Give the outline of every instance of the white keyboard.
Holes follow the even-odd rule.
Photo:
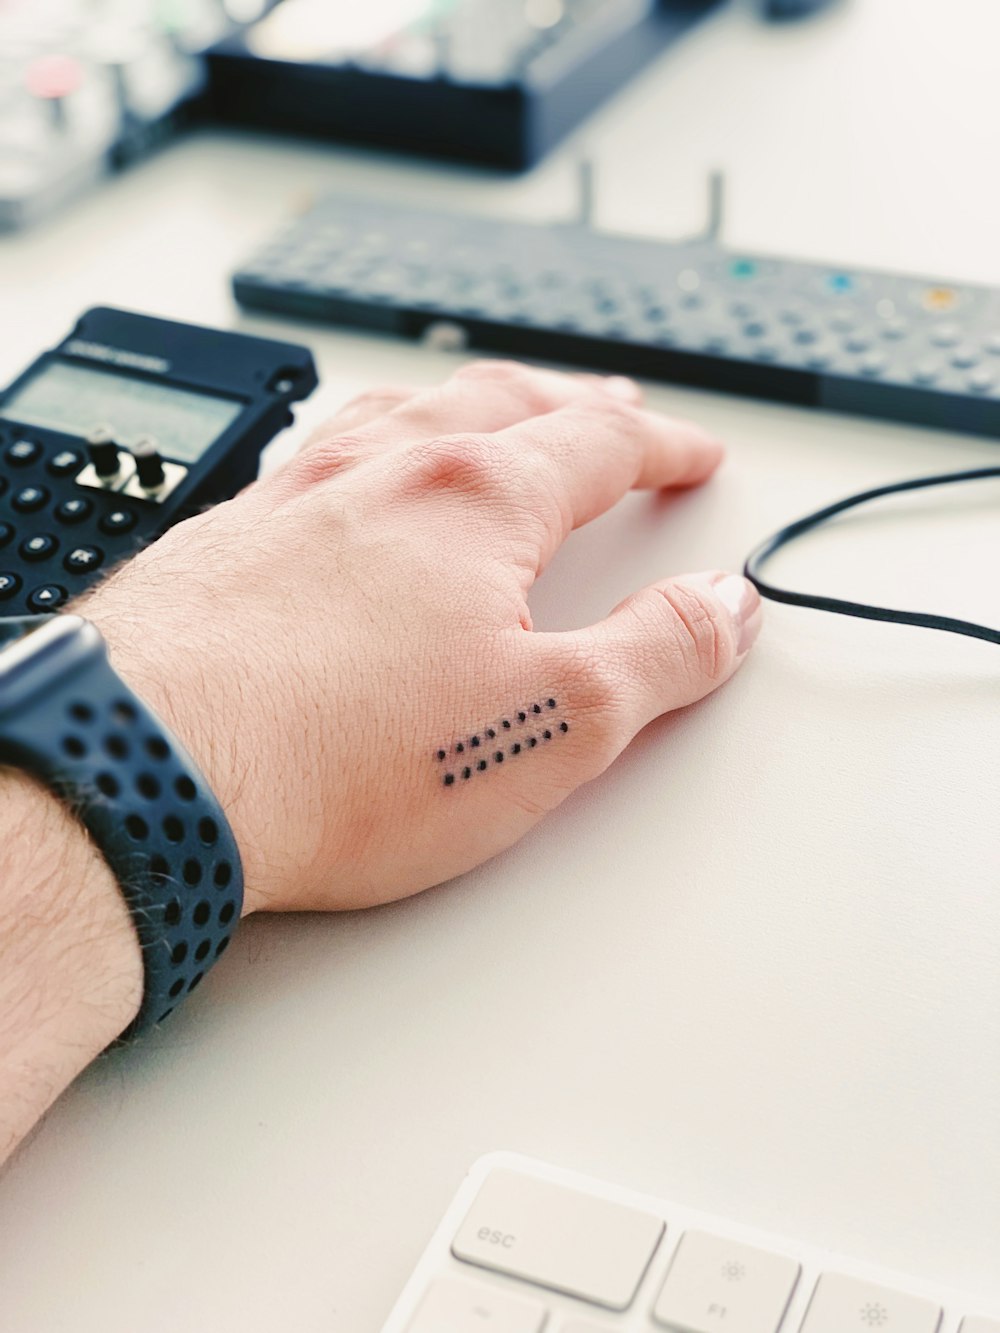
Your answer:
[[[689,1333],[1000,1333],[1000,1301],[974,1300],[922,1280],[908,1278],[669,1203],[607,1185],[513,1154],[494,1154],[480,1160],[463,1183],[384,1326],[383,1333],[656,1333],[665,1329]]]

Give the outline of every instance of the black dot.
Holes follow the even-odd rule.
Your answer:
[[[437,752],[436,757],[438,761],[443,761],[446,757],[446,751],[440,748]]]
[[[454,773],[447,773],[444,777],[444,785],[449,786],[454,784],[455,778]]]
[[[136,786],[141,795],[151,800],[155,799],[160,795],[161,789],[160,783],[152,774],[146,773],[142,773],[136,779]]]
[[[518,721],[522,723],[526,721],[526,713],[523,711],[519,711],[517,715]]]
[[[184,863],[182,872],[185,883],[192,887],[198,885],[201,881],[203,873],[203,868],[200,862],[194,858],[188,858]]]
[[[182,841],[184,837],[184,827],[182,822],[177,816],[169,815],[164,818],[162,825],[163,831],[168,841],[172,843],[178,843]]]
[[[78,702],[71,705],[69,710],[70,715],[77,721],[86,723],[92,721],[94,717],[94,710],[90,705],[82,702]]]
[[[219,943],[216,948],[216,958],[220,957],[224,953],[230,942],[229,937],[224,937]]]
[[[456,743],[455,749],[457,753],[463,753],[465,748],[463,742]]]
[[[147,822],[139,816],[135,814],[131,814],[126,817],[125,824],[126,830],[131,838],[136,841],[143,841],[148,837],[149,829]]]
[[[462,771],[462,778],[465,780],[469,779],[472,771],[470,767],[465,767]]]
[[[184,962],[187,955],[188,947],[186,942],[180,941],[174,948],[171,955],[171,961],[176,967]]]
[[[187,989],[189,993],[195,989],[202,979],[205,974],[202,972],[198,972],[189,984]]]
[[[220,910],[218,915],[220,923],[224,925],[229,924],[232,920],[235,914],[235,904],[231,901],[224,904]]]
[[[169,757],[170,751],[168,744],[160,737],[154,736],[148,738],[145,743],[145,747],[148,754],[153,758],[159,760],[164,760]]]
[[[502,751],[497,751],[494,756],[495,763],[502,763],[504,759],[504,755]]]
[[[508,730],[511,728],[511,724],[508,719],[504,719],[502,723],[502,727]]]
[[[534,748],[537,744],[537,737],[533,736],[528,739],[528,744],[530,748]]]
[[[540,704],[534,704],[532,707],[532,711],[534,714],[538,714],[542,711]]]
[[[474,748],[478,748],[480,744],[480,739],[478,735],[471,737],[470,745]]]
[[[183,978],[180,978],[173,983],[168,992],[171,998],[177,998],[183,990],[185,986],[185,982]]]
[[[548,698],[546,707],[553,709],[556,707],[556,700],[553,698]]]
[[[492,728],[488,728],[486,732],[486,737],[493,740],[496,736],[496,731]]]
[[[200,942],[195,951],[194,957],[197,962],[203,962],[210,951],[211,947],[211,940],[205,939]]]
[[[138,715],[135,707],[131,702],[124,700],[119,700],[112,706],[112,715],[115,721],[122,724],[135,721]]]
[[[488,765],[486,760],[481,760],[477,765],[477,769],[480,771],[485,771]]]
[[[560,731],[564,733],[568,732],[568,723],[564,721],[560,723]]]
[[[232,878],[232,867],[228,861],[222,861],[216,868],[214,875],[214,881],[217,887],[224,887],[228,885]]]
[[[174,787],[177,794],[180,798],[186,801],[194,800],[197,794],[197,790],[192,779],[186,775],[182,775],[175,780]]]
[[[116,778],[112,774],[105,772],[97,774],[96,784],[101,793],[107,797],[114,798],[118,796],[120,791],[120,786]]]
[[[512,747],[512,754],[516,755],[520,753],[522,748],[520,743],[515,743]]]
[[[149,864],[149,870],[151,875],[159,886],[170,876],[170,866],[165,857],[160,854],[157,854],[151,857]]]
[[[174,926],[180,923],[181,916],[181,905],[179,899],[173,899],[167,905],[164,912],[164,921],[167,926]]]
[[[204,926],[209,921],[211,914],[211,904],[206,900],[202,900],[197,903],[192,914],[192,919],[197,926]]]
[[[552,734],[551,730],[546,729],[543,733],[544,739],[548,740],[552,738]]]
[[[62,743],[62,747],[65,753],[72,758],[81,758],[87,754],[87,747],[81,739],[74,735],[70,735],[63,738]]]
[[[127,759],[129,752],[129,747],[127,742],[123,737],[116,735],[112,735],[105,738],[105,748],[111,757],[121,760]]]
[[[198,824],[198,835],[200,840],[204,845],[209,846],[214,845],[218,837],[218,827],[215,821],[209,817],[205,817],[200,820]]]

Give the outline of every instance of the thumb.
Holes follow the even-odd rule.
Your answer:
[[[587,676],[598,708],[606,709],[610,704],[627,736],[620,736],[619,748],[656,716],[700,700],[726,681],[742,663],[759,632],[762,616],[760,597],[753,585],[739,575],[717,571],[684,575],[651,584],[626,598],[604,620],[582,630],[548,636],[577,668],[576,672],[564,656],[568,676],[576,675],[582,694],[588,695]]]

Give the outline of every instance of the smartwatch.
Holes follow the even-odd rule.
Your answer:
[[[221,807],[194,762],[161,721],[114,671],[100,630],[81,617],[68,614],[0,620],[0,763],[21,767],[46,783],[80,818],[115,875],[132,916],[144,960],[144,991],[139,1013],[119,1041],[136,1036],[163,1019],[195,987],[226,948],[240,917],[243,893],[242,867],[236,842]]]

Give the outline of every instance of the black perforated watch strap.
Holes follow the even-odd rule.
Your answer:
[[[133,916],[144,958],[145,984],[140,1013],[123,1037],[133,1036],[166,1017],[224,951],[239,919],[242,903],[242,870],[237,846],[221,807],[190,757],[149,708],[120,679],[109,662],[103,638],[91,623],[69,615],[39,618],[39,627],[0,653],[0,761],[33,771],[72,805],[114,871]]]

